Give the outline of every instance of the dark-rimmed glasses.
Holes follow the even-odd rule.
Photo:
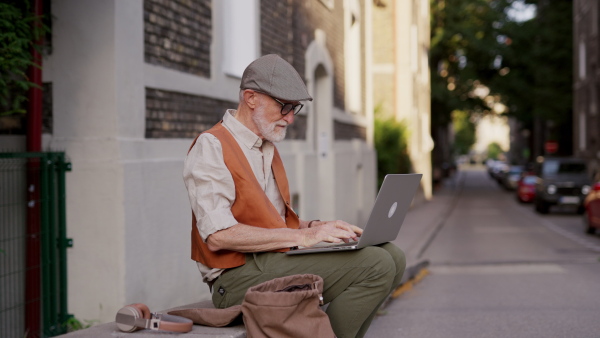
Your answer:
[[[303,104],[299,103],[298,104],[286,103],[282,102],[276,98],[269,96],[272,98],[278,103],[282,106],[280,111],[281,115],[286,115],[293,111],[293,114],[296,115],[300,112],[303,107]]]

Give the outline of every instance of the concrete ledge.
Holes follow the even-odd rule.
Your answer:
[[[150,338],[179,336],[194,337],[206,337],[229,338],[246,338],[246,331],[244,325],[239,325],[230,327],[218,328],[198,325],[194,325],[192,331],[188,333],[174,333],[163,331],[142,330],[131,333],[126,333],[119,330],[114,322],[99,325],[86,329],[59,336],[66,338],[81,338],[110,337],[152,337]],[[214,308],[212,301],[206,301],[190,304],[158,312],[163,313],[173,310],[191,308]]]

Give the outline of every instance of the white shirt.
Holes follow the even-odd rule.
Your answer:
[[[203,241],[217,231],[226,229],[239,223],[233,216],[231,208],[235,199],[235,185],[232,177],[224,162],[220,141],[214,135],[207,133],[202,133],[185,159],[183,176],[191,206],[196,218],[198,230]],[[260,185],[281,216],[285,221],[285,205],[274,179],[271,168],[275,147],[270,141],[264,141],[235,118],[236,110],[231,109],[226,111],[223,118],[223,126],[232,134],[245,155]],[[208,267],[198,262],[197,264],[204,281],[210,281],[216,278],[222,273],[223,269],[216,269]]]

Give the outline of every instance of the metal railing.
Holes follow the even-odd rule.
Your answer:
[[[66,323],[70,316],[67,311],[67,272],[66,249],[72,245],[72,241],[66,237],[66,206],[65,173],[71,170],[71,164],[65,160],[65,154],[61,152],[19,153],[0,152],[0,337],[46,337],[66,333]]]

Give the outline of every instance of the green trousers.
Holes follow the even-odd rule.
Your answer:
[[[391,242],[378,246],[373,246],[354,251],[310,254],[289,256],[282,253],[262,253],[246,254],[246,265],[229,270],[216,280],[213,286],[213,302],[216,308],[225,308],[242,303],[247,289],[253,286],[275,278],[297,274],[313,274],[321,276],[324,281],[323,301],[329,304],[326,311],[336,336],[341,338],[352,337],[364,337],[378,309],[393,289],[399,285],[406,265],[405,254]]]

